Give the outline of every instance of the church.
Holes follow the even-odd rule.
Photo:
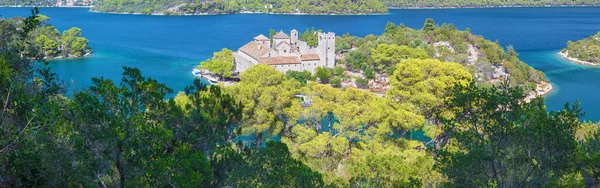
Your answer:
[[[259,64],[266,64],[272,66],[282,72],[286,72],[290,70],[299,71],[309,71],[313,73],[317,67],[335,68],[335,33],[330,32],[326,33],[318,33],[318,45],[314,47],[309,46],[307,42],[299,40],[299,36],[298,31],[294,29],[290,33],[291,37],[282,31],[274,35],[272,41],[262,34],[254,37],[254,40],[241,47],[234,54],[235,72],[242,72],[254,65]]]

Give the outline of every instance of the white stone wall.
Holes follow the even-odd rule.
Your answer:
[[[274,65],[274,66],[277,70],[285,73],[286,72],[290,70],[298,71],[302,71],[304,70],[302,64],[286,64],[284,65]]]
[[[310,61],[302,61],[302,64],[301,62],[303,69],[303,70],[300,71],[306,70],[312,73],[314,73],[316,68],[317,66],[318,68],[319,61],[317,60],[314,60]]]
[[[254,65],[258,64],[258,61],[247,54],[241,51],[236,52],[238,53],[234,53],[235,69],[236,71],[241,72],[242,72]]]

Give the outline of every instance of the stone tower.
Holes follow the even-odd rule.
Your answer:
[[[298,31],[294,29],[293,30],[292,29],[290,33],[291,35],[291,45],[297,45],[297,43],[299,39]]]
[[[318,36],[319,37],[318,42],[319,55],[320,59],[319,66],[323,66],[329,68],[334,68],[335,66],[335,33],[331,32],[327,32],[329,33],[319,33]]]

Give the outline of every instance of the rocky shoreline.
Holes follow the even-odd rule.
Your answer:
[[[549,82],[543,82],[538,84],[537,85],[536,90],[532,91],[525,97],[525,101],[529,102],[533,99],[540,96],[544,96],[550,93],[553,89],[553,87],[551,83]]]
[[[600,66],[600,64],[598,64],[590,62],[580,60],[576,58],[570,57],[568,54],[568,50],[564,52],[563,51],[559,51],[558,54],[560,57],[569,61],[580,64],[594,66]]]
[[[85,55],[77,57],[75,56],[59,56],[50,58],[46,57],[44,57],[44,59],[49,60],[66,59],[75,59],[88,57],[93,55],[92,54],[90,51],[90,53],[86,53]]]

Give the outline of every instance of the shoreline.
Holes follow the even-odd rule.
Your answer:
[[[320,14],[300,13],[276,13],[258,12],[244,11],[233,13],[223,13],[219,14],[215,13],[205,13],[183,14],[169,14],[159,13],[145,14],[138,12],[131,13],[121,12],[104,12],[90,9],[90,12],[97,13],[105,14],[128,15],[137,15],[160,16],[209,16],[224,15],[247,14],[255,14],[278,15],[285,15],[308,16],[375,16],[386,15],[390,13],[388,13],[358,14]]]
[[[478,6],[456,7],[388,7],[388,9],[401,10],[425,10],[446,9],[484,9],[505,8],[567,8],[571,7],[571,8],[592,7],[600,7],[600,3],[599,5],[555,5],[535,6],[533,5],[529,6],[525,5],[505,6]]]
[[[539,83],[536,86],[536,90],[532,91],[525,97],[525,101],[528,102],[529,102],[533,99],[540,96],[545,96],[547,95],[554,89],[552,84],[548,81],[543,81],[545,82]]]
[[[41,8],[92,8],[93,6],[89,5],[91,6],[33,6],[29,5],[21,6],[17,5],[14,5],[10,6],[0,6],[0,8],[32,8],[36,7]]]
[[[50,61],[54,60],[58,60],[73,59],[77,59],[86,58],[92,56],[92,55],[91,51],[90,53],[84,54],[84,55],[79,57],[69,56],[60,56],[52,58],[49,58],[45,57],[42,59]]]
[[[564,52],[562,50],[558,52],[558,54],[561,58],[577,64],[579,64],[591,66],[600,66],[600,64],[598,64],[590,62],[579,60],[579,59],[568,56],[568,50]]]

